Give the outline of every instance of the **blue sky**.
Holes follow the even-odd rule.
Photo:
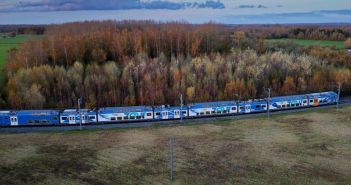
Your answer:
[[[187,21],[193,23],[202,23],[212,21],[229,24],[284,23],[351,23],[351,0],[0,0],[0,24],[46,24],[90,20],[103,20],[107,19],[118,20],[132,19],[137,20],[176,21]]]

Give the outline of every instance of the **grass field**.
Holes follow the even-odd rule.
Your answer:
[[[351,114],[351,106],[340,110],[331,109],[286,115],[275,116],[270,119],[264,118],[259,118],[240,120],[227,120],[217,121],[212,124],[206,123],[195,125],[130,129],[72,131],[61,133],[12,134],[0,134],[0,184],[172,184],[169,180],[169,138],[175,138],[174,153],[175,184],[268,184],[313,184],[317,185],[338,184],[351,184]]]
[[[34,39],[39,38],[42,36],[34,35],[17,35],[17,36],[12,38],[10,37],[3,38],[1,33],[0,36],[0,84],[2,83],[3,79],[2,71],[6,60],[7,52],[9,49],[17,47],[20,44],[28,40],[29,39]]]
[[[316,45],[325,46],[330,46],[330,47],[334,46],[339,49],[345,49],[344,42],[342,41],[331,41],[317,40],[313,40],[295,39],[269,39],[266,41],[271,42],[286,42],[290,40],[299,45],[308,46]]]

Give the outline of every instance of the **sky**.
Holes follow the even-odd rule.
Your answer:
[[[351,23],[351,0],[0,0],[0,24],[50,24],[90,20],[144,20],[167,21],[185,21],[196,24],[201,23],[205,23],[210,21],[227,24],[265,24],[288,23]]]

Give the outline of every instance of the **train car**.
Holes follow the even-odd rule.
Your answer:
[[[60,115],[60,123],[64,125],[76,124],[80,124],[80,119],[83,125],[84,124],[88,124],[97,123],[97,115],[96,111],[87,109],[80,109],[81,113],[79,113],[79,111],[75,109],[65,109]],[[82,119],[79,118],[82,117]]]
[[[11,111],[10,114],[10,122],[11,126],[21,126],[40,125],[59,125],[59,111],[53,110],[24,110],[20,111]]]
[[[284,96],[274,97],[270,98],[269,105],[270,110],[273,110],[289,109],[295,108],[306,107],[309,105],[308,100],[308,96],[306,95],[294,95],[290,96]]]
[[[246,113],[250,113],[251,111],[251,104],[249,102],[241,101],[243,102],[239,102],[238,105],[238,109],[237,113],[242,114]]]
[[[152,107],[142,106],[136,106],[134,107],[113,107],[103,108],[99,109],[98,114],[98,121],[99,123],[120,122],[129,122],[147,120],[152,120],[153,118],[153,111]]]
[[[188,115],[188,110],[186,106],[180,107],[179,107],[161,106],[159,107],[155,107],[154,110],[154,119],[157,120],[171,119],[175,119],[186,118]]]
[[[307,94],[309,101],[309,106],[317,106],[331,104],[335,104],[337,101],[337,94],[335,92],[329,91],[331,92],[327,92],[317,93]]]
[[[233,101],[224,101],[220,102],[213,102],[201,103],[197,103],[189,105],[189,110],[188,116],[191,117],[197,117],[214,115],[229,114],[233,114],[238,112],[237,107],[237,103]]]
[[[12,120],[14,119],[10,119],[10,111],[0,111],[0,126],[11,126],[12,124],[11,120]],[[17,120],[16,121],[17,123]]]
[[[265,100],[262,99],[258,100],[253,100],[246,102],[248,103],[245,103],[250,105],[250,112],[246,112],[248,113],[261,112],[263,112],[267,111],[267,101]]]

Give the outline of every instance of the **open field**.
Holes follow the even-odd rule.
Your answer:
[[[8,37],[4,38],[3,39],[2,34],[0,34],[0,84],[1,84],[3,79],[2,70],[6,59],[7,53],[7,52],[9,49],[17,47],[20,44],[28,40],[29,39],[34,39],[39,38],[42,36],[34,35],[18,35],[15,37]]]
[[[316,184],[351,184],[351,114],[351,106],[339,110],[331,109],[317,110],[287,115],[276,115],[269,120],[265,118],[256,118],[241,120],[224,120],[209,124],[167,127],[157,127],[133,129],[95,130],[75,131],[60,133],[12,134],[0,134],[0,184],[169,184],[169,138],[175,138],[174,154],[175,180],[173,184]]]
[[[271,42],[286,42],[290,40],[299,45],[308,46],[318,45],[323,46],[330,46],[330,47],[334,46],[339,49],[345,49],[344,42],[342,41],[331,41],[317,40],[313,40],[295,39],[269,39],[266,41]]]

